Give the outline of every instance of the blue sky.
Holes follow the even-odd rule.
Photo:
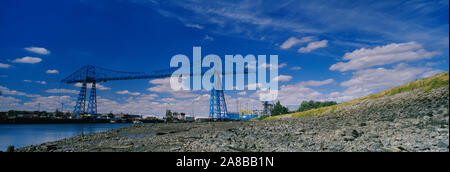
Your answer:
[[[23,0],[2,0],[0,4],[0,92],[0,111],[12,109],[36,110],[39,103],[42,110],[53,111],[64,103],[64,110],[72,110],[79,87],[60,83],[62,79],[84,65],[89,64],[116,70],[146,72],[168,68],[171,57],[177,54],[184,54],[192,58],[192,47],[201,46],[203,55],[216,54],[222,57],[228,54],[279,55],[280,88],[278,99],[293,110],[304,100],[328,100],[345,101],[448,70],[449,62],[449,0],[437,1],[428,0],[420,1],[341,1],[259,1],[255,0],[239,1],[210,1],[188,0],[167,1],[145,0],[48,0],[41,1]],[[99,112],[126,112],[150,115],[163,113],[166,108],[206,116],[209,99],[207,91],[186,92],[169,91],[167,79],[152,80],[113,81],[101,84],[99,95]],[[237,107],[253,109],[260,107],[256,91],[226,91],[229,111],[236,111]]]

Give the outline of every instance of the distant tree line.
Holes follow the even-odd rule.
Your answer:
[[[313,109],[329,106],[335,105],[338,103],[334,101],[324,101],[324,102],[309,100],[311,101],[303,101],[300,105],[297,111],[297,112],[301,112]],[[271,116],[283,115],[284,114],[292,113],[294,112],[290,112],[288,108],[284,106],[278,101],[278,102],[274,104],[273,108],[270,113],[271,113]]]
[[[67,117],[71,115],[71,113],[65,113],[58,110],[54,111],[56,112],[38,111],[23,111],[9,110],[8,113],[8,117],[12,117],[14,118],[18,116],[19,115],[35,115],[40,118],[45,117]]]
[[[287,107],[282,106],[280,102],[278,101],[273,107],[270,113],[271,113],[271,116],[275,116],[289,113],[289,111]]]
[[[297,112],[301,112],[322,107],[330,106],[335,105],[338,103],[334,101],[324,101],[324,102],[309,100],[311,101],[303,101],[299,107],[297,111]]]

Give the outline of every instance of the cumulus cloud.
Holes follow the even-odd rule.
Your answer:
[[[55,69],[50,69],[45,72],[48,74],[59,74],[59,71]]]
[[[42,59],[38,57],[34,57],[26,56],[27,57],[19,58],[18,58],[12,61],[14,63],[24,63],[33,64],[38,63],[42,61]]]
[[[74,94],[78,94],[78,91],[77,90],[65,89],[49,89],[45,91],[48,93],[63,93]]]
[[[96,89],[99,90],[109,90],[112,88],[108,87],[107,87],[101,84],[97,83],[96,84]],[[82,83],[77,83],[73,86],[79,87],[82,87]],[[92,83],[87,83],[87,88],[92,88]]]
[[[186,28],[187,27],[199,29],[203,29],[204,27],[198,24],[185,24]]]
[[[312,80],[308,81],[303,81],[299,83],[300,85],[305,86],[320,86],[329,84],[334,82],[334,80],[330,78],[330,79],[325,80],[321,81]]]
[[[36,53],[39,54],[46,55],[50,54],[50,51],[45,48],[39,47],[28,47],[24,48],[24,49],[30,52]]]
[[[289,69],[294,70],[301,70],[301,67],[297,66],[293,66],[295,67],[292,67]]]
[[[272,100],[275,98],[280,101],[283,105],[298,105],[303,101],[310,100],[314,100],[319,98],[323,95],[321,93],[310,88],[306,87],[301,83],[295,83],[297,84],[283,85],[281,86],[278,91],[276,90],[271,92],[268,90],[257,90],[252,96],[252,97],[265,99],[268,100]],[[277,95],[276,97],[273,95]]]
[[[12,67],[12,66],[8,64],[0,63],[0,68],[2,68],[6,69]]]
[[[327,47],[328,45],[328,40],[323,40],[321,41],[317,41],[309,43],[306,47],[303,47],[298,50],[298,52],[303,53],[307,53],[319,48]]]
[[[148,88],[147,90],[152,92],[163,93],[169,93],[176,98],[189,98],[196,97],[199,95],[192,92],[193,91],[187,90],[188,88],[187,86],[180,83],[179,84],[181,85],[179,85],[182,89],[176,91],[171,88],[170,79],[171,78],[164,78],[162,79],[154,79],[149,81],[150,84],[154,84],[155,86]]]
[[[25,82],[29,83],[34,82],[40,84],[45,85],[48,83],[45,81],[37,81],[27,80],[23,80],[23,82]]]
[[[340,85],[348,88],[342,92],[334,92],[330,94],[330,98],[335,100],[342,101],[347,101],[353,99],[371,94],[377,91],[381,91],[389,88],[401,85],[416,79],[427,70],[426,68],[414,67],[410,67],[403,63],[398,65],[397,65],[391,69],[383,68],[378,68],[362,70],[353,73],[352,79],[342,82]]]
[[[423,73],[421,77],[424,78],[430,77],[437,74],[444,72],[445,71],[441,70],[437,69],[438,70],[431,70],[424,73]]]
[[[383,46],[378,46],[372,49],[362,48],[346,54],[341,58],[344,60],[348,60],[348,62],[341,62],[334,64],[330,67],[330,70],[337,70],[343,72],[343,71],[356,70],[362,69],[370,67],[390,64],[403,61],[414,61],[424,59],[429,59],[441,53],[436,52],[430,52],[424,49],[421,44],[414,42],[409,42],[405,43],[396,43],[390,44]]]
[[[8,111],[12,109],[17,109],[18,105],[19,107],[20,105],[21,100],[10,96],[7,97],[3,96],[0,95],[0,111]]]
[[[279,81],[286,82],[291,80],[292,78],[292,76],[286,75],[280,75],[276,77],[272,80],[275,81]]]
[[[63,102],[65,106],[69,106],[70,108],[71,109],[75,104],[73,97],[69,96],[49,96],[45,97],[37,97],[30,101],[24,102],[22,106],[24,110],[25,109],[35,109],[39,103],[39,105],[41,110],[50,111],[54,111],[57,109],[61,110],[61,105]],[[63,109],[66,110],[68,109]]]
[[[14,90],[12,90],[6,87],[2,86],[0,86],[0,92],[4,95],[22,96],[29,97],[39,97],[39,95],[29,94],[27,94],[27,93]]]
[[[261,64],[257,67],[260,68],[266,68],[271,69],[282,68],[287,66],[287,63],[282,63],[277,65],[273,65],[269,63],[265,63],[265,62]],[[254,69],[256,68],[256,62],[250,62],[252,63],[248,63],[245,67],[245,68]]]
[[[205,35],[204,40],[213,41],[214,39],[214,38],[208,35]]]
[[[284,42],[283,43],[280,47],[282,49],[288,49],[298,44],[303,43],[309,42],[313,40],[315,38],[311,36],[307,36],[309,37],[304,37],[300,39],[294,38],[296,37],[291,37]]]
[[[45,81],[34,81],[39,84],[46,85],[48,83]]]
[[[131,92],[127,90],[122,90],[124,91],[118,91],[115,93],[122,95],[126,95],[124,94],[136,96],[141,94],[138,92]]]
[[[243,96],[245,96],[247,94],[246,91],[241,91],[243,92],[239,92],[236,94]]]

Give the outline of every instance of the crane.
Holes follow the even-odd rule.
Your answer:
[[[77,118],[84,114],[97,115],[96,83],[117,80],[151,79],[164,78],[171,77],[173,72],[174,72],[179,68],[172,68],[164,70],[160,70],[154,71],[150,73],[138,72],[126,72],[113,70],[95,66],[91,65],[86,65],[73,73],[60,82],[68,84],[77,83],[81,83],[81,88],[74,109],[73,113],[73,117]],[[209,116],[212,119],[227,119],[228,115],[224,92],[223,89],[211,89],[210,97]],[[89,99],[86,98],[87,92],[87,85],[92,84],[90,92]],[[215,79],[221,80],[220,76],[227,73],[222,73],[219,75],[215,75]],[[221,88],[221,83],[219,82],[220,87],[215,88]],[[88,101],[88,104],[86,108],[86,101]]]

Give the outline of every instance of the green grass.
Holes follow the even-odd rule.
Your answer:
[[[269,115],[263,115],[260,117],[255,119],[258,120],[263,120],[269,117]]]
[[[301,117],[324,114],[324,112],[334,113],[340,108],[338,107],[346,106],[357,103],[363,100],[368,99],[374,99],[379,98],[385,96],[390,96],[404,92],[406,92],[417,89],[422,89],[426,92],[430,91],[430,90],[444,86],[449,86],[449,72],[445,72],[432,76],[428,78],[419,79],[397,87],[391,88],[387,90],[377,93],[356,99],[346,102],[331,106],[313,109],[307,111],[301,112],[296,112],[291,114],[287,114],[294,118]],[[280,116],[268,117],[262,118],[261,120],[277,119],[285,115],[278,115]]]

